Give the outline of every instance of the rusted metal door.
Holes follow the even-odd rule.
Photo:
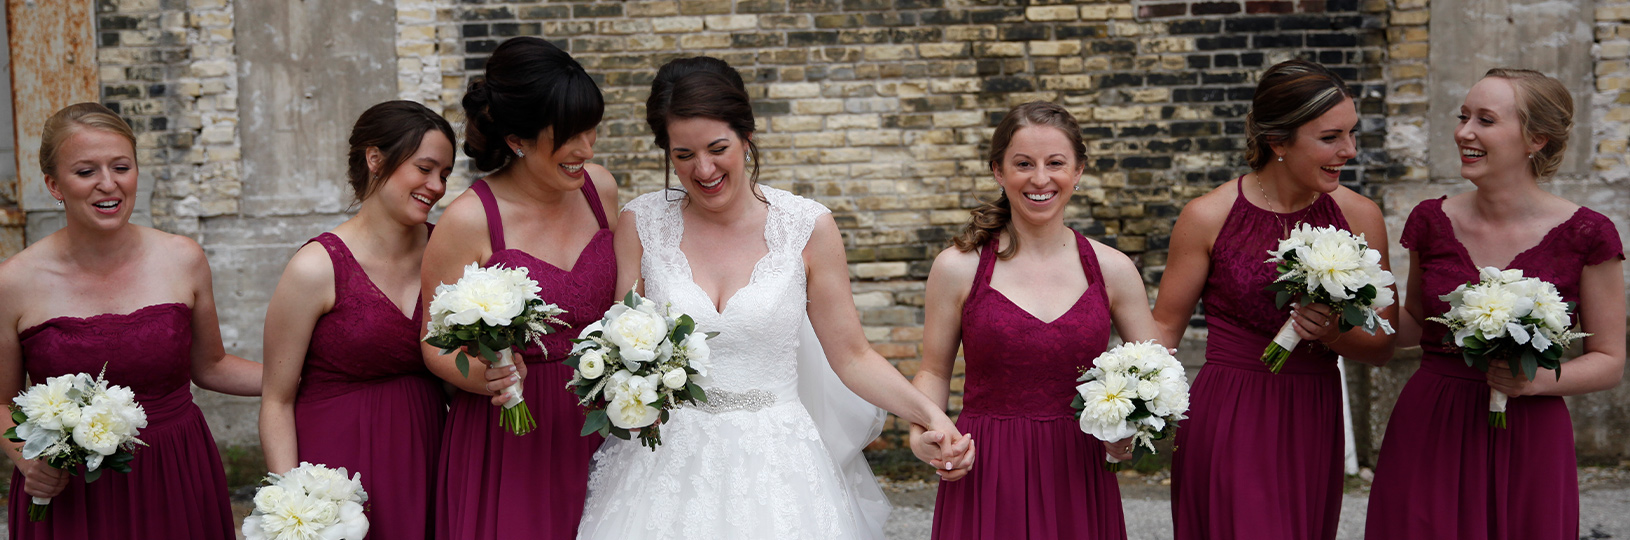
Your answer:
[[[6,0],[6,17],[10,64],[11,98],[17,174],[12,185],[0,185],[0,199],[11,203],[0,207],[0,238],[13,230],[20,232],[24,212],[55,209],[55,202],[44,186],[39,164],[39,143],[44,120],[57,110],[69,104],[100,99],[95,52],[93,2],[78,0]],[[13,243],[0,240],[0,257],[9,255]]]

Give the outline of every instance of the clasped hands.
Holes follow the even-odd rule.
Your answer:
[[[959,480],[968,474],[975,460],[976,448],[971,433],[959,433],[953,425],[939,426],[932,429],[913,423],[910,430],[909,443],[915,457],[933,466],[940,478],[949,481]]]

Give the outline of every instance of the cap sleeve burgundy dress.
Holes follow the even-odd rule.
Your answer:
[[[1573,430],[1567,406],[1559,396],[1522,396],[1508,401],[1506,430],[1488,426],[1489,387],[1484,374],[1466,365],[1459,351],[1442,342],[1448,330],[1442,323],[1426,322],[1422,330],[1423,362],[1401,393],[1387,425],[1370,497],[1366,530],[1368,538],[1411,539],[1554,540],[1579,538],[1580,509]],[[1619,236],[1611,220],[1582,206],[1566,221],[1548,232],[1539,244],[1517,255],[1507,267],[1554,284],[1566,301],[1579,303],[1582,268],[1624,257]],[[1443,198],[1421,202],[1410,214],[1401,239],[1420,266],[1423,308],[1429,317],[1447,313],[1449,305],[1438,297],[1478,278],[1479,272],[1442,209]]]

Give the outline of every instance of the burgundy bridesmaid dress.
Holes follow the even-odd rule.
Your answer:
[[[1126,535],[1117,481],[1104,465],[1105,453],[1102,442],[1082,432],[1070,406],[1078,377],[1108,346],[1111,322],[1106,291],[1095,252],[1087,239],[1077,233],[1077,248],[1090,286],[1067,312],[1049,323],[1040,320],[988,285],[997,257],[994,242],[984,245],[974,283],[963,306],[961,336],[966,367],[963,409],[956,424],[963,433],[972,433],[979,445],[978,462],[963,480],[940,483],[934,516],[933,537],[938,540],[967,539],[1001,540],[1124,539]]]
[[[445,432],[436,520],[436,538],[445,540],[575,538],[586,495],[589,460],[602,441],[598,435],[579,436],[585,416],[573,393],[565,387],[572,377],[572,369],[558,363],[566,357],[580,329],[601,319],[614,300],[617,267],[610,228],[592,181],[585,181],[581,191],[601,227],[579,256],[573,268],[561,269],[519,250],[506,248],[497,202],[483,179],[472,186],[484,205],[493,253],[487,264],[527,268],[542,289],[541,297],[567,311],[561,318],[571,326],[543,339],[547,354],[533,347],[522,352],[529,371],[523,383],[525,403],[537,421],[537,429],[526,435],[516,436],[498,427],[499,408],[491,404],[489,396],[458,392],[453,398]]]
[[[47,378],[74,373],[100,374],[105,366],[108,382],[131,388],[147,414],[148,426],[137,436],[148,445],[137,448],[129,474],[108,472],[89,485],[77,474],[62,493],[52,499],[50,516],[42,522],[29,522],[27,508],[31,498],[23,490],[25,479],[19,470],[13,473],[9,497],[9,528],[12,539],[142,540],[163,538],[231,539],[236,536],[221,459],[201,411],[191,400],[191,307],[177,302],[144,307],[128,314],[104,314],[87,318],[57,317],[23,331],[20,336],[24,366],[32,384],[43,383]]]
[[[1427,322],[1422,330],[1423,364],[1404,387],[1387,425],[1370,497],[1366,533],[1369,538],[1454,540],[1571,540],[1579,538],[1580,513],[1576,458],[1571,420],[1563,398],[1555,396],[1523,396],[1508,401],[1508,429],[1488,426],[1489,387],[1484,374],[1466,365],[1460,353],[1442,342],[1448,328],[1439,323]],[[1582,206],[1566,221],[1550,231],[1538,245],[1517,255],[1507,267],[1552,283],[1567,301],[1579,302],[1581,269],[1624,256],[1618,233],[1609,218]],[[1424,311],[1432,317],[1448,312],[1450,306],[1438,297],[1479,278],[1479,272],[1442,209],[1443,199],[1421,202],[1409,215],[1401,244],[1412,251],[1421,269]]]
[[[1337,532],[1342,484],[1343,444],[1340,381],[1334,353],[1311,341],[1297,346],[1279,374],[1272,373],[1259,359],[1273,336],[1289,317],[1290,308],[1276,309],[1273,293],[1264,289],[1277,275],[1267,253],[1299,223],[1350,229],[1333,197],[1323,193],[1307,208],[1281,215],[1250,204],[1241,190],[1227,216],[1211,251],[1211,264],[1202,297],[1208,332],[1205,362],[1191,390],[1191,407],[1175,436],[1172,469],[1173,515],[1176,539],[1227,539],[1294,540],[1333,539]]]
[[[432,496],[447,401],[440,382],[425,367],[418,339],[421,320],[418,307],[410,319],[371,281],[342,240],[330,232],[312,239],[326,248],[334,269],[335,301],[332,309],[317,320],[311,337],[294,406],[299,460],[358,472],[368,495],[369,539],[425,539],[431,534]]]

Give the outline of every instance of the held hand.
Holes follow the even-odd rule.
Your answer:
[[[1524,375],[1513,376],[1508,362],[1501,360],[1492,360],[1489,364],[1489,368],[1486,374],[1487,382],[1491,388],[1512,397],[1538,394],[1541,390],[1536,381],[1527,379]]]
[[[913,452],[918,458],[934,467],[938,475],[944,480],[955,481],[966,475],[973,463],[975,452],[974,442],[969,434],[958,434],[954,426],[949,424],[937,430],[929,430],[919,425],[913,424],[911,428],[910,442]]]
[[[1131,437],[1117,441],[1111,442],[1103,442],[1105,449],[1107,455],[1114,458],[1120,462],[1127,462],[1131,460],[1133,456],[1133,442]]]
[[[1337,316],[1328,305],[1320,304],[1312,304],[1307,306],[1299,306],[1291,312],[1292,318],[1295,322],[1294,328],[1299,337],[1304,341],[1311,341],[1315,340],[1327,345],[1340,337],[1339,322]]]
[[[67,487],[69,475],[65,471],[52,467],[42,460],[25,460],[18,466],[25,478],[24,492],[32,497],[49,498],[57,496]]]

